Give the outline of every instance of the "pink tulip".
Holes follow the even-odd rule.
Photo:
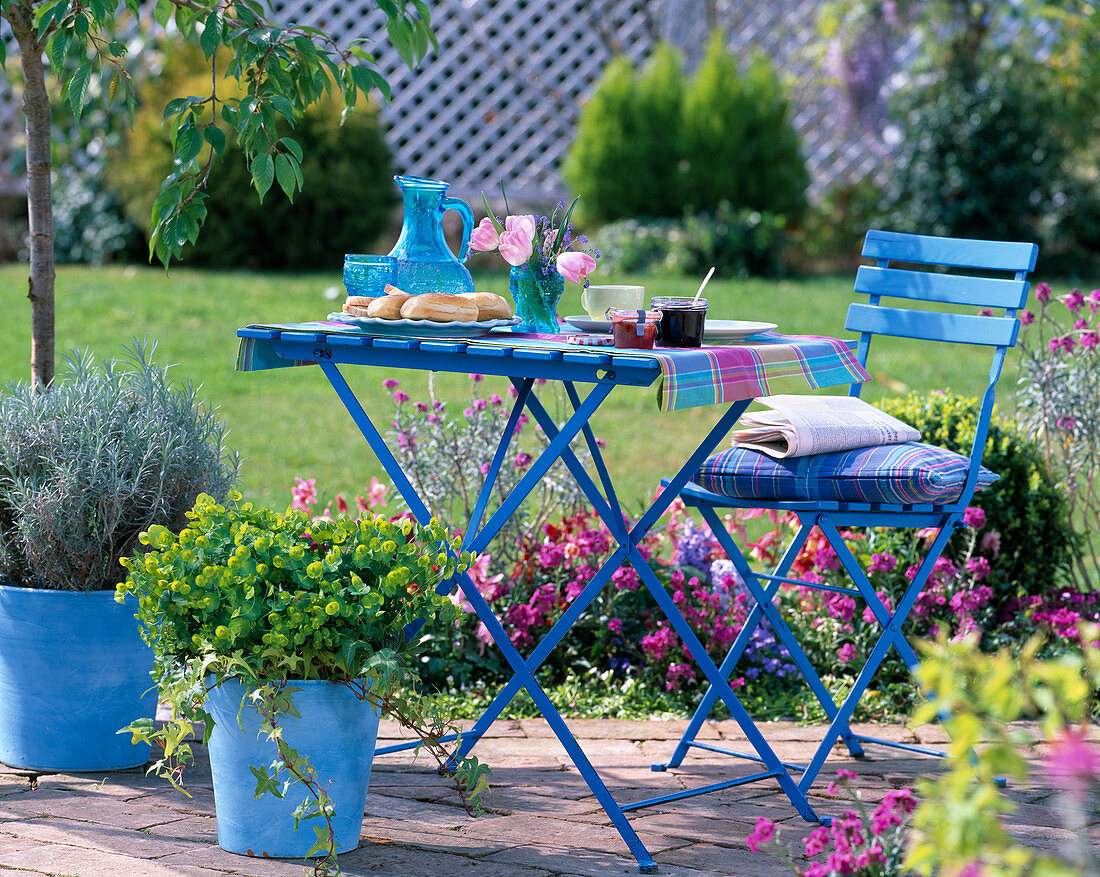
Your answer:
[[[568,251],[558,255],[555,263],[558,273],[573,283],[581,283],[585,278],[596,266],[596,260],[588,253]]]
[[[533,244],[536,231],[535,217],[531,215],[516,215],[505,217],[505,231],[521,235],[529,243]]]
[[[513,266],[518,266],[523,264],[533,256],[533,246],[530,238],[524,236],[523,231],[506,231],[500,234],[499,251],[506,262]]]
[[[472,231],[469,241],[470,249],[480,252],[488,252],[496,249],[500,241],[495,227],[489,217],[482,219],[478,226]]]

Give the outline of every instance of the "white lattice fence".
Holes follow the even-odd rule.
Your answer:
[[[393,87],[393,103],[383,110],[390,127],[388,137],[399,171],[451,181],[454,193],[471,198],[503,177],[518,198],[544,200],[565,195],[557,170],[574,134],[579,110],[614,51],[639,59],[646,57],[661,35],[684,47],[691,63],[716,23],[726,29],[731,48],[746,57],[753,51],[767,52],[794,89],[794,122],[803,138],[815,194],[837,178],[856,178],[872,171],[879,159],[834,111],[806,48],[815,35],[817,0],[595,0],[435,0],[431,4],[439,46],[420,71],[409,71],[385,41],[384,16],[367,0],[271,0],[278,17],[328,29],[344,41],[363,36],[374,40],[380,68]],[[20,136],[21,122],[9,92],[0,83],[0,187],[4,186],[13,145]]]

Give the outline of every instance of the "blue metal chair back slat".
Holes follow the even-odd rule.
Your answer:
[[[862,254],[877,264],[858,269],[854,289],[869,300],[850,305],[845,328],[860,333],[856,356],[866,366],[873,338],[878,335],[930,343],[929,350],[943,356],[944,345],[965,344],[990,349],[989,377],[977,417],[974,440],[968,457],[914,443],[778,461],[746,449],[731,449],[712,456],[681,495],[687,505],[698,509],[739,573],[756,604],[719,669],[729,679],[758,626],[769,623],[831,722],[811,761],[796,768],[802,775],[797,787],[804,793],[812,786],[835,742],[843,740],[851,756],[863,755],[863,742],[885,742],[853,733],[849,727],[852,714],[889,650],[893,647],[913,671],[919,663],[902,630],[909,613],[977,488],[994,477],[980,466],[995,402],[995,389],[1008,349],[1015,345],[1020,327],[1016,312],[1025,305],[1029,289],[1027,278],[1039,253],[1035,244],[957,239],[870,230]],[[837,586],[794,579],[789,575],[799,550],[815,527],[825,536],[881,630],[853,686],[840,704],[832,698],[774,602],[781,585],[836,591]],[[893,612],[886,607],[840,533],[854,527],[939,529],[911,582],[898,597]],[[720,510],[731,507],[783,509],[797,513],[799,529],[776,567],[767,575],[754,572],[721,520]],[[927,470],[929,479],[944,467],[945,454],[954,480],[941,496],[908,496],[899,485],[889,484],[900,458],[917,467],[913,480],[919,482],[933,457],[938,471]],[[690,748],[700,745],[695,738],[717,698],[710,686],[669,761],[653,767],[662,770],[679,765]],[[859,503],[827,479],[853,477],[871,499]],[[787,481],[798,484],[800,495],[785,494]],[[895,495],[882,486],[896,487],[901,501],[880,501]],[[1004,309],[1001,315],[972,311],[976,308]],[[859,395],[860,384],[850,386],[849,395]]]

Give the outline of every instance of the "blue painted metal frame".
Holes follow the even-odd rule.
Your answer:
[[[456,758],[469,753],[506,706],[522,689],[528,692],[637,861],[642,874],[656,871],[655,862],[625,817],[626,811],[766,778],[775,778],[796,809],[809,821],[817,818],[804,792],[790,775],[801,767],[781,761],[759,731],[727,681],[728,673],[714,664],[638,547],[702,462],[722,440],[751,400],[730,404],[698,447],[690,454],[666,488],[629,529],[600,448],[588,423],[615,386],[649,386],[660,375],[655,363],[593,351],[570,352],[500,348],[468,348],[462,341],[440,342],[242,328],[237,335],[269,340],[278,356],[291,361],[316,361],[418,521],[429,520],[430,512],[339,370],[343,364],[503,375],[511,380],[517,395],[468,525],[463,547],[475,552],[483,550],[556,461],[562,461],[608,528],[618,547],[525,660],[467,573],[440,585],[441,593],[459,585],[514,672],[511,679],[459,743]],[[680,792],[620,807],[534,676],[538,669],[624,562],[629,562],[698,663],[710,686],[708,697],[720,698],[745,731],[756,755],[744,755],[763,765],[761,772],[698,790]],[[519,416],[526,409],[543,430],[548,442],[514,489],[483,525],[493,486],[507,453]],[[560,430],[534,390],[535,377],[562,382],[573,412]],[[600,484],[596,483],[569,444],[583,435]],[[412,743],[378,749],[378,755],[413,747]],[[576,386],[582,383],[593,385],[583,398]]]
[[[957,500],[943,505],[909,505],[763,500],[751,497],[729,498],[692,486],[680,492],[686,504],[698,509],[744,581],[755,603],[719,670],[723,679],[729,679],[756,629],[767,620],[829,718],[828,728],[808,764],[786,766],[801,775],[797,788],[804,795],[818,776],[835,742],[843,741],[852,756],[862,756],[862,742],[943,757],[943,752],[853,733],[849,726],[854,710],[892,647],[913,672],[920,664],[902,628],[951,535],[962,525],[962,516],[974,493],[993,409],[996,387],[1008,348],[1016,343],[1018,327],[1017,310],[1025,304],[1028,290],[1027,273],[1034,268],[1039,249],[1033,244],[964,240],[873,231],[867,233],[863,255],[876,260],[875,268],[859,268],[855,291],[869,296],[869,303],[851,305],[846,327],[861,331],[856,357],[866,366],[872,335],[880,334],[993,347],[987,387],[983,396],[965,483]],[[836,705],[773,601],[783,582],[862,597],[882,630],[845,699]],[[840,527],[940,528],[893,612],[886,607],[838,531]],[[784,509],[797,512],[800,527],[771,575],[754,572],[720,520],[717,509],[732,507]],[[812,528],[820,528],[856,588],[852,589],[797,580],[786,576]],[[690,748],[720,751],[695,739],[722,691],[709,687],[668,762],[653,765],[654,771],[679,766]],[[963,306],[990,304],[1005,308],[1004,316],[949,314],[881,306],[881,297]],[[893,269],[890,260],[933,266],[963,267],[1013,273],[1011,280]],[[685,797],[724,786],[718,784],[678,793]],[[755,760],[754,756],[727,750],[730,756]],[[858,396],[862,385],[852,384],[848,394]]]

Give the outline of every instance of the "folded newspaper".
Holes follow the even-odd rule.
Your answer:
[[[773,410],[746,413],[741,417],[732,434],[732,444],[736,447],[755,449],[776,458],[795,457],[920,440],[920,431],[856,397],[840,396],[776,395],[757,400]]]

